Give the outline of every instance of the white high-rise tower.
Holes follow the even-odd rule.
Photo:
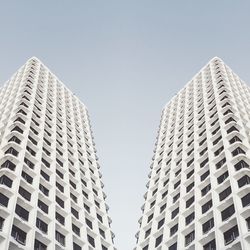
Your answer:
[[[228,249],[235,250],[250,250],[250,244],[250,111],[250,88],[226,65],[218,58],[214,58],[166,105],[163,112],[150,174],[150,180],[147,185],[148,190],[145,196],[145,203],[142,208],[144,214],[139,221],[140,225],[139,231],[136,235],[137,239],[136,250],[148,250],[156,249],[169,250],[224,250]]]
[[[24,249],[31,250],[60,250],[85,250],[89,249],[114,250],[113,239],[113,234],[110,229],[110,219],[107,214],[108,207],[105,203],[105,196],[95,149],[89,122],[87,109],[58,79],[54,74],[36,58],[32,58],[23,65],[0,90],[0,250]]]

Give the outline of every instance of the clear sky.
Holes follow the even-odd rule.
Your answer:
[[[0,83],[4,83],[29,57],[36,56],[41,60],[85,103],[89,110],[104,182],[110,208],[109,213],[113,220],[112,228],[116,235],[115,244],[119,250],[132,249],[135,245],[135,234],[138,229],[138,220],[141,215],[140,207],[143,203],[143,195],[146,191],[146,184],[162,109],[165,103],[186,84],[195,73],[214,56],[220,56],[244,80],[250,83],[250,2],[241,0],[211,0],[207,1],[197,0],[182,1],[154,0],[56,0],[31,1],[25,0],[2,0],[0,7]]]

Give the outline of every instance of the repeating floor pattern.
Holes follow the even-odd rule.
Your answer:
[[[108,207],[105,203],[105,195],[102,182],[87,111],[86,107],[65,87],[51,71],[36,58],[31,58],[24,66],[20,68],[0,90],[0,239],[0,249],[35,249],[40,250],[65,249],[81,250],[90,249],[113,250],[113,234],[110,229],[111,220],[107,214]]]
[[[218,249],[246,250],[250,249],[250,121],[250,89],[220,58],[214,58],[167,104],[163,111],[151,171],[149,175],[150,179],[147,185],[148,190],[144,197],[145,203],[142,208],[143,214],[139,221],[140,225],[139,231],[136,235],[137,239],[136,250],[158,249],[177,250],[191,250],[196,249],[213,250]]]

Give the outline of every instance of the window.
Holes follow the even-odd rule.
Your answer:
[[[79,229],[76,225],[72,224],[72,230],[76,235],[80,236],[80,227]]]
[[[47,181],[51,180],[50,179],[49,175],[48,175],[42,170],[41,169],[40,173],[43,178]]]
[[[0,194],[0,205],[5,206],[3,207],[7,207],[8,206],[9,198],[8,197],[1,193]]]
[[[191,198],[186,201],[186,208],[190,207],[194,201],[194,200],[195,199],[193,195]]]
[[[222,146],[214,152],[214,155],[217,156],[224,150],[224,146]]]
[[[73,242],[73,250],[82,250],[82,248],[77,244]]]
[[[187,194],[194,186],[194,182],[192,182],[186,189]]]
[[[250,193],[248,193],[248,194],[241,198],[243,208],[244,207],[249,206],[250,204]]]
[[[179,199],[180,195],[180,193],[179,193],[173,197],[173,203],[174,203]]]
[[[204,234],[205,234],[211,230],[214,226],[214,218],[213,218],[209,220],[202,225],[203,233]]]
[[[28,221],[29,217],[29,212],[25,209],[19,205],[17,204],[16,203],[15,213],[21,218],[26,221]]]
[[[161,213],[165,210],[166,206],[166,203],[160,207],[160,213]]]
[[[38,206],[41,210],[47,214],[48,214],[48,207],[45,203],[40,200],[38,200]]]
[[[36,152],[28,146],[27,145],[26,150],[33,156],[37,155],[36,154]]]
[[[19,191],[18,191],[21,196],[27,200],[30,201],[31,197],[31,194],[26,190],[20,186],[19,189]]]
[[[153,214],[149,215],[148,218],[147,223],[148,223],[152,220],[153,216]]]
[[[39,184],[39,188],[42,193],[46,196],[50,195],[49,194],[49,190],[46,188],[41,184]]]
[[[64,207],[64,201],[57,196],[56,195],[56,200],[57,204],[59,204],[63,209]]]
[[[227,188],[219,194],[220,201],[221,201],[227,198],[231,193],[232,192],[231,187],[229,187]]]
[[[224,233],[224,237],[225,245],[227,245],[234,241],[239,235],[238,227],[237,225],[233,227]]]
[[[0,231],[2,231],[4,224],[5,219],[1,217],[0,218]]]
[[[145,239],[149,236],[151,232],[151,228],[149,228],[145,233]]]
[[[191,159],[187,164],[187,168],[188,167],[193,163],[194,159],[195,158]]]
[[[16,131],[22,134],[23,134],[24,131],[20,128],[17,126],[16,126],[10,131],[14,132],[12,131]]]
[[[201,195],[204,196],[209,192],[211,188],[211,184],[209,184],[201,190]]]
[[[200,164],[201,169],[203,167],[208,163],[209,159],[207,158],[201,163]]]
[[[65,246],[65,236],[59,232],[57,231],[55,231],[55,237],[56,239],[61,245]]]
[[[179,207],[177,208],[173,211],[171,215],[171,219],[175,218],[176,216],[179,212]]]
[[[236,156],[240,154],[245,154],[245,151],[239,147],[238,147],[232,152],[232,156]]]
[[[36,227],[44,233],[47,234],[48,229],[48,225],[40,219],[38,217],[36,220]]]
[[[235,209],[233,203],[232,205],[228,207],[221,212],[221,216],[223,222],[224,221],[231,217],[235,212]]]
[[[223,159],[219,161],[219,162],[215,164],[217,170],[223,166],[226,161],[226,158],[223,158]]]
[[[29,168],[34,169],[35,164],[31,162],[31,161],[26,158],[24,158],[24,162],[26,163]]]
[[[79,214],[77,210],[71,207],[71,212],[78,220],[79,218]]]
[[[185,236],[185,246],[188,246],[195,238],[195,231],[192,231],[192,232]]]
[[[47,161],[43,158],[42,157],[42,162],[46,167],[50,168],[50,165],[48,161]]]
[[[7,154],[11,154],[17,157],[18,155],[18,151],[16,150],[12,147],[11,147],[4,153]]]
[[[235,136],[229,141],[230,143],[231,144],[232,144],[236,142],[242,142],[242,141],[239,137]]]
[[[23,124],[25,124],[25,122],[22,118],[18,117],[17,120],[16,118],[14,122],[18,122],[17,121]]]
[[[190,224],[194,219],[195,217],[195,213],[193,212],[185,218],[186,225]]]
[[[11,188],[12,184],[13,181],[8,177],[5,175],[4,175],[0,177],[0,185],[4,185],[10,188]]]
[[[92,223],[89,219],[85,218],[85,221],[88,226],[88,227],[92,229],[93,228]]]
[[[27,236],[26,232],[25,232],[19,228],[14,225],[12,227],[11,236],[19,243],[23,245],[27,244],[26,243],[26,234]]]
[[[249,216],[246,220],[248,231],[250,230],[250,218]]]
[[[168,250],[177,250],[177,243],[175,243],[169,247]]]
[[[190,171],[187,175],[187,179],[189,179],[194,173],[194,169]]]
[[[174,225],[171,229],[170,227],[170,236],[174,235],[178,230],[178,224]]]
[[[201,176],[200,178],[202,182],[203,181],[209,176],[210,172],[209,170],[207,171],[203,174]]]
[[[219,184],[221,184],[228,176],[228,171],[226,171],[226,172],[222,174],[222,175],[217,178],[218,185]]]
[[[64,190],[64,187],[57,182],[56,181],[56,186],[63,194]]]
[[[239,188],[240,188],[246,185],[250,184],[250,177],[246,175],[244,176],[238,180],[238,184]]]
[[[234,126],[233,126],[227,130],[227,132],[228,134],[234,132],[235,131],[239,132],[239,130]]]
[[[35,250],[47,250],[47,246],[36,239],[35,238],[34,249]]]
[[[65,218],[57,212],[56,213],[56,219],[60,224],[64,225],[65,223]]]
[[[234,166],[236,171],[240,170],[242,168],[249,168],[249,165],[244,161],[242,160],[239,162]]]
[[[219,136],[218,138],[213,141],[213,145],[216,145],[222,138],[222,136]]]
[[[14,136],[13,136],[7,141],[10,142],[16,142],[14,143],[20,144],[21,142],[21,141],[18,137]]]
[[[157,247],[161,244],[163,237],[163,235],[160,235],[160,236],[156,238],[155,245],[155,247]]]
[[[206,213],[212,206],[213,204],[212,205],[212,200],[209,201],[202,206],[202,214]]]
[[[158,229],[159,229],[164,225],[165,219],[164,217],[163,219],[161,219],[158,223]]]
[[[16,165],[10,161],[8,160],[4,162],[1,166],[1,168],[8,168],[13,171],[15,170]]]
[[[63,179],[64,175],[58,170],[56,168],[56,172],[58,176],[62,179]]]
[[[25,172],[23,170],[21,174],[22,176],[26,181],[27,182],[30,184],[32,184],[33,180],[33,178]]]
[[[95,242],[94,238],[89,235],[87,235],[87,237],[89,244],[93,247],[95,247]]]
[[[213,240],[207,243],[207,244],[203,246],[203,250],[216,250],[216,244],[215,240]]]

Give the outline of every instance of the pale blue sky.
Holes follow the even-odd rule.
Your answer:
[[[21,0],[0,1],[0,83],[4,83],[30,56],[36,56],[46,64],[87,106],[89,110],[105,185],[105,191],[108,196],[107,202],[110,207],[110,215],[113,220],[112,228],[116,235],[115,242],[119,250],[132,249],[135,245],[134,235],[138,229],[138,220],[141,215],[140,207],[143,203],[143,196],[152,156],[162,108],[179,89],[208,61],[216,55],[222,58],[245,82],[250,82],[249,58],[250,50],[250,2],[241,0],[178,1],[158,0],[91,0],[87,1],[45,0],[41,1]]]

